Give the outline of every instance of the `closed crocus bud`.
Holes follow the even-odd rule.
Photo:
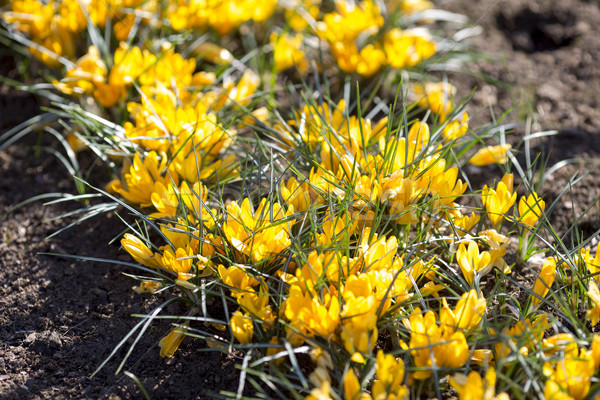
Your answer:
[[[600,366],[600,334],[594,334],[591,346],[590,348],[592,353],[592,357],[594,361],[594,370],[597,370]]]
[[[139,263],[145,266],[153,268],[160,268],[160,265],[157,260],[154,253],[136,236],[131,234],[125,234],[121,242],[122,247]]]
[[[476,166],[484,166],[492,164],[501,164],[505,163],[508,159],[507,153],[511,148],[512,146],[508,144],[503,144],[505,145],[488,146],[479,150],[473,155],[468,162]]]
[[[150,281],[142,281],[139,286],[135,286],[131,288],[139,294],[145,293],[149,293],[153,294],[154,293],[162,288],[162,284],[158,282]]]
[[[360,384],[354,371],[351,367],[346,374],[344,381],[344,391],[346,399],[359,399],[361,390]]]
[[[174,328],[169,334],[160,340],[159,345],[161,349],[160,356],[169,358],[173,356],[185,337],[189,323],[185,322],[182,326]]]
[[[504,183],[508,191],[512,193],[513,192],[514,182],[514,175],[511,173],[505,173],[500,181]]]
[[[227,50],[215,44],[205,41],[194,47],[192,51],[195,55],[207,60],[208,61],[215,64],[222,64],[232,62],[234,59],[233,55]]]
[[[241,313],[240,311],[236,311],[233,315],[230,321],[230,326],[233,334],[236,339],[242,344],[247,344],[251,341],[253,334],[253,330],[254,326],[252,321],[250,317]]]
[[[555,279],[556,273],[556,262],[554,258],[548,257],[544,262],[540,273],[537,279],[533,288],[533,292],[538,296],[534,296],[532,300],[532,304],[533,310],[536,310],[539,306],[542,300],[547,294]]]

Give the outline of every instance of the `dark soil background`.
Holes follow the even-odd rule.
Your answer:
[[[439,3],[442,8],[467,15],[482,28],[482,33],[474,38],[474,48],[490,58],[472,65],[473,71],[504,84],[492,85],[483,80],[455,74],[450,77],[461,93],[477,88],[469,108],[475,122],[488,122],[492,114],[497,118],[507,111],[512,110],[506,122],[523,122],[506,140],[517,145],[527,133],[556,130],[556,135],[530,140],[532,160],[539,156],[548,160],[548,169],[565,160],[564,166],[548,176],[542,188],[548,208],[568,188],[566,192],[556,203],[549,216],[553,226],[567,242],[573,244],[577,242],[576,231],[584,239],[590,238],[600,227],[600,205],[594,203],[600,194],[600,37],[596,32],[600,22],[600,0],[565,1],[541,0],[534,1],[506,0],[455,1],[447,0]],[[570,181],[582,178],[576,185],[569,185]],[[488,167],[491,174],[497,171],[497,167]],[[523,159],[520,155],[519,159],[524,167]]]
[[[3,216],[12,206],[35,195],[51,192],[74,192],[74,186],[65,168],[52,157],[37,155],[33,148],[39,138],[34,134],[0,155],[0,399],[143,398],[133,380],[122,374],[114,376],[123,351],[91,380],[91,374],[138,321],[130,315],[147,313],[159,304],[161,299],[136,294],[131,289],[135,282],[121,274],[124,270],[113,264],[96,263],[39,254],[46,252],[73,254],[112,259],[129,260],[117,244],[107,244],[122,232],[122,225],[115,216],[110,214],[90,220],[51,239],[45,238],[71,220],[47,221],[73,209],[75,205],[42,206],[39,201]],[[450,76],[462,95],[478,88],[468,110],[477,122],[513,109],[509,121],[523,121],[527,115],[531,115],[531,132],[553,129],[559,131],[557,135],[531,141],[533,159],[540,153],[549,156],[549,166],[564,160],[570,161],[547,178],[542,191],[549,206],[560,194],[573,176],[586,176],[556,203],[549,218],[569,243],[575,243],[574,231],[588,239],[600,228],[600,206],[594,205],[583,215],[600,193],[600,36],[595,33],[600,23],[600,1],[536,1],[509,0],[438,1],[440,7],[464,14],[484,29],[473,41],[475,50],[490,57],[471,66],[474,70],[506,84],[497,86],[463,74]],[[169,331],[169,320],[155,323],[143,337],[125,368],[140,379],[153,398],[212,398],[211,393],[222,390],[235,391],[237,386],[236,358],[219,353],[197,351],[205,347],[205,342],[187,339],[172,359],[164,360],[159,357],[157,343]],[[0,83],[0,134],[39,112],[35,97]],[[19,80],[13,56],[6,48],[0,48],[0,74]],[[507,138],[517,144],[527,131],[526,123]],[[479,173],[502,175],[496,167],[488,167]],[[95,177],[101,185],[103,177]],[[179,309],[168,310],[177,315]]]

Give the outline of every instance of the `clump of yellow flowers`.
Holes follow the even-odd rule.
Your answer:
[[[593,333],[600,319],[600,249],[578,248],[575,252],[553,242],[543,191],[519,169],[504,136],[491,146],[473,133],[468,112],[455,99],[458,90],[450,83],[411,78],[442,50],[431,31],[435,26],[431,2],[420,0],[171,1],[73,1],[11,0],[1,14],[12,35],[53,71],[47,87],[62,97],[61,125],[75,150],[87,148],[113,169],[112,179],[101,192],[135,215],[120,243],[139,269],[137,292],[159,296],[176,291],[190,311],[159,342],[161,357],[174,357],[186,336],[202,337],[210,347],[246,353],[245,373],[255,368],[266,389],[288,382],[280,391],[309,399],[373,399],[438,398],[452,391],[460,399],[506,399],[527,389],[531,397],[577,399],[596,397],[600,360],[600,337]],[[399,69],[408,70],[401,107],[389,107],[376,91],[364,97],[337,93],[341,83],[377,76]],[[499,165],[504,173],[478,185],[470,179],[468,171],[492,171]]]

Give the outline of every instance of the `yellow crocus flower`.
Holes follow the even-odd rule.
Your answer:
[[[600,273],[600,242],[599,242],[597,247],[595,256],[593,260],[589,263],[587,265],[590,272],[590,273],[595,274]]]
[[[344,347],[352,356],[352,360],[361,363],[363,363],[365,359],[362,354],[370,354],[375,347],[378,337],[378,330],[375,324],[376,320],[376,316],[372,315],[366,319],[360,320],[360,324],[349,322],[347,322],[342,325],[342,332],[340,333],[340,337],[344,345]],[[369,325],[373,328],[371,330]],[[358,322],[358,316],[356,320]]]
[[[254,327],[252,320],[248,315],[243,314],[239,311],[236,311],[233,315],[230,320],[230,327],[233,334],[236,339],[242,344],[248,344],[251,340],[253,335]]]
[[[503,221],[504,216],[516,201],[516,193],[511,193],[504,182],[502,181],[497,184],[496,190],[489,188],[484,190],[482,194],[482,198],[485,197],[485,205],[488,215],[493,226],[499,225]]]
[[[386,58],[385,53],[381,50],[380,46],[376,45],[369,44],[361,49],[357,62],[356,68],[356,72],[362,75],[367,77],[372,75],[378,71],[383,66],[386,64]]]
[[[392,0],[391,3],[391,7],[397,8],[398,6],[405,14],[409,15],[429,9],[433,7],[433,3],[429,1],[425,0]]]
[[[345,302],[341,315],[343,320],[342,331],[340,335],[345,348],[351,354],[358,352],[364,354],[368,354],[374,349],[378,337],[377,320],[377,311],[380,303],[372,293],[370,285],[364,285],[361,295],[356,296],[344,288]]]
[[[559,351],[564,351],[568,352],[572,351],[574,345],[576,349],[577,343],[575,337],[569,333],[560,333],[547,338],[543,339],[542,343],[542,347],[545,355],[549,356]]]
[[[298,346],[303,343],[306,337],[314,337],[316,334],[328,340],[332,338],[340,323],[340,304],[336,295],[333,287],[329,288],[334,294],[324,294],[322,301],[316,296],[307,291],[301,284],[294,283],[290,286],[289,295],[282,308],[285,317],[289,322],[289,328],[287,328],[287,338],[294,346]]]
[[[317,195],[315,190],[311,188],[310,184],[306,181],[302,182],[297,181],[295,177],[290,177],[284,184],[283,181],[280,188],[281,196],[286,204],[293,206],[294,210],[301,212],[308,210],[308,209],[313,202],[311,194],[315,194],[317,204],[320,203],[321,197]]]
[[[414,379],[425,379],[431,376],[433,367],[444,367],[457,368],[462,366],[469,360],[469,350],[467,342],[463,332],[459,331],[455,331],[444,324],[440,326],[437,325],[435,312],[431,311],[427,312],[424,316],[418,307],[412,313],[407,323],[411,330],[411,337],[409,345],[415,366],[421,369],[413,373]]]
[[[545,332],[548,327],[548,318],[546,314],[541,314],[532,322],[529,318],[524,321],[518,321],[513,327],[503,329],[502,334],[503,338],[494,345],[495,349],[496,359],[499,361],[509,356],[514,348],[521,354],[526,355],[537,345],[541,343]],[[492,334],[495,332],[492,330]]]
[[[556,381],[550,379],[545,383],[544,394],[544,398],[547,400],[574,400],[574,398],[567,393],[560,387]]]
[[[121,79],[128,80],[133,76],[138,75],[139,82],[145,86],[154,86],[160,83],[167,87],[175,86],[182,89],[188,86],[192,83],[192,77],[196,66],[196,62],[194,58],[187,59],[172,49],[169,49],[161,55],[159,60],[149,53],[142,52],[141,56],[141,65],[133,63],[134,59],[140,61],[139,53],[137,53],[129,59],[126,51],[122,56],[121,63],[118,68],[122,68],[119,72]],[[139,70],[146,67],[143,71]]]
[[[302,265],[301,267],[296,269],[296,276],[298,284],[303,285],[303,288],[314,293],[314,288],[322,286],[325,282],[327,265],[331,260],[325,260],[325,255],[320,254],[316,251],[312,251],[308,256],[307,262]]]
[[[557,362],[555,368],[549,363],[544,364],[544,374],[548,376],[549,380],[546,385],[544,394],[546,399],[550,399],[561,398],[561,395],[568,394],[573,400],[580,400],[586,397],[589,391],[591,384],[591,379],[595,371],[594,369],[595,363],[590,350],[580,349],[578,353],[575,345],[573,350],[566,353],[563,359]],[[548,382],[555,382],[549,384]]]
[[[284,6],[286,8],[285,13],[285,17],[287,22],[291,28],[297,31],[301,31],[308,26],[308,22],[305,16],[309,16],[316,19],[320,11],[320,7],[322,0],[291,0],[290,2],[286,2]]]
[[[488,349],[474,349],[470,359],[473,364],[481,366],[494,365],[492,350]]]
[[[302,75],[307,71],[309,65],[304,53],[301,49],[303,40],[303,34],[297,34],[293,36],[286,33],[279,35],[272,33],[270,37],[270,42],[273,49],[273,56],[276,72],[280,72],[292,67],[296,66]]]
[[[269,300],[268,289],[265,282],[263,281],[260,289],[260,293],[255,292],[253,288],[241,293],[237,297],[237,302],[245,313],[259,319],[266,324],[262,327],[268,331],[272,326],[275,320],[275,315],[270,304],[268,304]]]
[[[600,274],[600,243],[599,241],[596,251],[595,257],[592,259],[589,249],[581,249],[580,254],[586,266],[592,277],[597,279],[596,275]]]
[[[136,23],[136,15],[133,13],[128,13],[124,15],[118,20],[114,23],[113,28],[114,36],[117,40],[122,42],[127,40],[131,31]]]
[[[138,152],[134,156],[133,165],[124,164],[122,172],[122,176],[121,180],[115,180],[109,184],[110,190],[118,193],[131,203],[138,204],[144,207],[152,206],[152,193],[155,192],[156,184],[161,183],[164,187],[168,187],[171,182],[178,183],[178,179],[176,174],[169,174],[161,175],[167,166],[167,161],[166,157],[162,157],[160,161],[157,153],[152,151],[142,160]]]
[[[218,270],[219,277],[221,278],[222,282],[230,288],[232,296],[239,297],[244,291],[253,290],[252,287],[259,285],[260,282],[246,272],[244,270],[241,266],[233,265],[226,269],[223,265],[219,265]]]
[[[278,1],[276,0],[246,0],[246,9],[248,14],[252,20],[258,23],[261,23],[267,20],[275,11]]]
[[[199,240],[192,236],[198,236],[198,231],[194,231],[190,232],[186,231],[182,231],[181,228],[184,224],[184,220],[180,219],[176,225],[169,224],[161,225],[160,229],[172,247],[176,249],[190,247],[195,253],[199,246]],[[159,249],[163,250],[167,246],[163,246]]]
[[[514,175],[511,173],[505,173],[500,181],[504,183],[506,187],[509,192],[513,192],[514,188]]]
[[[17,30],[29,34],[33,37],[37,37],[43,35],[49,28],[55,13],[55,4],[52,2],[47,3],[37,0],[12,0],[10,4],[11,11],[6,11],[2,12],[1,16],[6,22],[14,25]]]
[[[318,234],[317,237],[318,243],[324,245],[328,245],[335,241],[337,238],[349,236],[356,232],[358,221],[348,212],[344,210],[340,215],[332,215],[330,209],[327,209],[325,218],[322,223],[321,229],[323,230],[323,234]]]
[[[137,46],[129,47],[125,42],[121,42],[119,48],[115,50],[113,58],[114,64],[110,71],[109,82],[114,85],[123,85],[132,84],[140,75],[157,62],[157,57],[146,49],[142,50]]]
[[[179,189],[170,183],[166,188],[161,182],[157,182],[155,186],[154,191],[151,195],[151,202],[158,212],[151,215],[154,217],[161,218],[175,216],[178,210],[179,204]]]
[[[182,146],[175,145],[173,146],[177,154],[173,163],[175,169],[180,176],[190,182],[197,182],[200,180],[208,180],[213,181],[222,180],[235,174],[237,162],[235,154],[230,154],[215,160],[215,156],[219,154],[211,154],[213,150],[220,147],[227,148],[231,139],[227,135],[233,133],[231,130],[226,133],[222,131],[218,132],[219,126],[215,126],[216,129],[205,130],[202,126],[196,125],[197,129],[193,139],[186,141],[187,144]],[[196,141],[199,137],[198,132],[203,132],[204,136],[200,141]],[[193,151],[190,145],[193,141],[196,145]],[[181,136],[179,142],[185,141]],[[204,149],[212,151],[209,153]],[[214,148],[211,144],[215,144]]]
[[[304,400],[331,400],[332,398],[330,393],[331,387],[331,383],[328,381],[323,381],[320,386],[313,389],[310,393]]]
[[[75,55],[75,47],[73,33],[68,30],[56,22],[57,15],[47,29],[43,36],[37,37],[33,37],[33,41],[42,48],[41,49],[33,46],[29,47],[31,54],[47,66],[53,68],[60,68],[64,64],[59,60],[57,56],[61,56],[68,59],[73,59]]]
[[[187,331],[187,327],[190,325],[187,321],[181,325],[184,325],[175,328],[169,332],[166,336],[161,339],[159,343],[160,351],[160,356],[169,358],[172,357],[184,339]]]
[[[227,220],[223,226],[223,230],[227,238],[236,250],[255,262],[261,261],[273,255],[279,254],[290,244],[289,231],[295,220],[286,221],[287,217],[294,212],[292,206],[287,212],[277,203],[270,204],[264,198],[254,213],[250,201],[247,197],[240,206],[234,201],[227,206]]]
[[[265,282],[263,281],[260,286],[260,292],[256,292],[255,290],[251,288],[241,293],[237,297],[237,301],[243,310],[243,311],[255,316],[261,313],[260,311],[267,307],[269,299],[268,293],[268,289]]]
[[[426,82],[423,84],[415,85],[414,89],[413,89],[418,100],[418,105],[421,107],[426,107],[438,115],[440,121],[445,121],[447,116],[453,109],[452,100],[456,92],[456,88],[451,84],[444,82]]]
[[[465,192],[468,186],[467,182],[462,182],[462,179],[457,179],[458,175],[458,167],[451,167],[433,179],[430,189],[437,197],[436,205],[448,206],[452,203]]]
[[[101,58],[98,49],[94,46],[89,46],[87,54],[78,59],[73,68],[70,68],[67,72],[64,79],[60,83],[55,81],[54,85],[65,94],[70,94],[77,95],[83,93],[93,94],[94,84],[105,81],[108,70],[105,64]]]
[[[468,233],[480,220],[481,216],[472,211],[471,216],[464,215],[458,211],[455,215],[450,218],[451,221],[456,230],[456,233],[461,237]]]
[[[463,374],[454,374],[449,380],[451,386],[457,391],[459,400],[508,400],[510,399],[507,393],[503,392],[497,395],[495,390],[496,380],[496,373],[494,369],[489,369],[486,374],[483,380],[477,371],[472,371],[466,376]]]
[[[403,177],[404,172],[401,170],[397,170],[391,176],[383,179],[382,186],[382,191],[381,198],[383,202],[387,201],[390,207],[390,212],[398,224],[409,224],[418,222],[419,220],[416,215],[416,202],[420,194],[416,186],[416,182],[412,179]]]
[[[168,270],[177,273],[177,279],[183,281],[187,281],[195,276],[191,271],[195,256],[195,252],[190,247],[184,248],[177,248],[175,252],[169,245],[164,250],[160,262],[163,267]]]
[[[389,354],[385,354],[380,349],[377,354],[376,363],[376,368],[377,380],[373,383],[372,392],[373,399],[377,400],[384,399],[402,399],[408,397],[408,388],[403,384],[405,373],[405,366],[402,359],[396,358]]]
[[[513,147],[509,144],[502,145],[488,146],[479,150],[473,155],[469,161],[470,164],[477,166],[484,166],[492,164],[502,164],[507,162],[508,159],[507,152]]]
[[[545,208],[545,202],[538,197],[537,193],[533,192],[526,199],[523,195],[520,200],[518,206],[519,213],[520,217],[520,222],[531,229],[533,229],[533,227],[544,212]]]
[[[593,337],[590,349],[592,353],[592,357],[594,360],[594,370],[598,370],[600,366],[600,335],[598,334],[594,334]]]
[[[317,24],[317,34],[323,39],[330,43],[330,45],[342,42],[353,42],[362,33],[366,31],[373,32],[384,24],[384,19],[379,9],[374,1],[370,0],[366,0],[361,2],[360,6],[347,0],[336,0],[337,10],[324,15],[323,19]]]
[[[259,75],[249,69],[241,77],[236,85],[232,80],[225,80],[223,84],[223,91],[218,97],[215,104],[213,105],[217,110],[227,105],[237,105],[246,106],[251,100],[253,95],[260,83]]]
[[[448,326],[467,331],[475,329],[479,324],[482,318],[485,314],[486,306],[486,301],[484,297],[479,297],[474,289],[473,289],[468,292],[463,294],[461,298],[458,302],[454,310],[449,308],[446,298],[442,298],[443,306],[440,312],[440,320]]]
[[[400,68],[411,67],[432,56],[436,53],[436,44],[432,41],[428,31],[424,29],[414,29],[402,30],[398,28],[394,28],[387,32],[384,37],[384,49],[387,62],[392,68]],[[438,108],[431,111],[437,112]]]
[[[589,320],[592,326],[596,325],[600,319],[600,291],[597,283],[594,279],[590,279],[589,286],[587,293],[589,300],[591,300],[593,304],[593,308],[586,311],[586,319]]]
[[[407,135],[407,139],[409,144],[409,154],[412,158],[416,155],[420,153],[429,143],[430,139],[430,129],[428,123],[417,120],[415,123],[413,123]]]
[[[363,233],[359,250],[359,255],[363,257],[364,271],[369,271],[386,269],[392,266],[398,249],[398,240],[395,236],[390,235],[389,239],[383,234],[380,238],[376,233],[369,243],[369,233]]]
[[[132,234],[126,233],[121,241],[122,246],[134,259],[134,260],[143,265],[152,268],[160,268],[160,265],[158,259],[159,256],[151,251],[138,237]]]
[[[469,125],[468,126],[469,115],[465,112],[461,115],[460,120],[454,119],[448,122],[444,127],[442,131],[442,135],[446,141],[452,141],[457,139],[461,137],[468,131]]]
[[[345,399],[350,400],[364,400],[371,399],[371,396],[365,393],[362,393],[360,383],[355,373],[353,368],[349,368],[344,378],[344,391]]]
[[[139,286],[135,286],[131,288],[138,294],[149,293],[153,294],[159,290],[163,287],[161,283],[153,281],[142,281]]]
[[[208,199],[208,189],[199,181],[190,186],[185,180],[181,185],[180,190],[180,199],[183,203],[185,205],[186,213],[190,214],[196,217],[204,216],[203,220],[212,221],[212,217],[208,214],[206,203]]]
[[[506,247],[510,241],[507,237],[499,233],[494,229],[489,229],[478,233],[478,234],[489,248],[488,251],[490,255],[490,262],[494,268],[495,267],[506,273],[510,273],[510,270],[503,258],[506,254]]]
[[[491,268],[490,255],[487,251],[480,252],[477,244],[471,240],[461,242],[456,254],[457,261],[468,284],[472,286],[474,282],[475,274],[484,275],[488,273]]]
[[[544,260],[541,272],[538,276],[534,285],[533,290],[536,296],[532,296],[532,310],[537,310],[542,300],[547,294],[555,279],[556,275],[556,261],[553,257],[549,257]]]
[[[103,82],[99,82],[95,84],[95,89],[93,95],[97,102],[104,107],[108,108],[112,107],[120,100],[125,98],[126,91],[125,90],[125,86],[121,85],[117,85],[109,84]]]

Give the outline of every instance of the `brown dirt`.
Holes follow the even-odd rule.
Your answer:
[[[595,28],[600,22],[600,9],[598,1],[507,0],[454,1],[439,1],[441,7],[467,15],[475,23],[482,27],[482,33],[473,39],[473,45],[478,52],[490,58],[470,66],[474,71],[503,84],[493,85],[483,80],[455,74],[450,77],[463,94],[474,88],[478,88],[468,109],[476,111],[473,122],[488,122],[491,112],[498,118],[506,111],[513,110],[506,121],[523,123],[506,139],[510,143],[520,143],[528,128],[530,133],[549,130],[559,131],[556,135],[530,141],[532,160],[539,156],[548,160],[548,168],[564,160],[568,162],[547,178],[542,188],[548,207],[569,186],[568,192],[558,200],[549,217],[557,231],[567,235],[563,238],[573,244],[576,240],[569,229],[577,220],[580,234],[587,238],[600,228],[600,207],[591,205],[600,195],[600,175],[597,170],[600,159],[600,40]],[[590,173],[570,188],[569,179]],[[484,173],[500,173],[496,167],[489,167]],[[528,115],[532,118],[529,127],[525,120]],[[583,215],[590,205],[592,210]],[[524,167],[524,158],[518,158]]]
[[[92,373],[139,320],[130,315],[149,313],[165,299],[137,295],[131,289],[135,282],[120,273],[135,272],[116,265],[42,255],[38,253],[80,254],[85,256],[129,261],[117,244],[109,245],[110,241],[121,233],[123,227],[113,213],[90,220],[51,239],[45,238],[74,219],[47,221],[77,207],[73,203],[42,207],[39,201],[3,216],[11,207],[38,194],[54,192],[74,193],[74,185],[65,168],[52,157],[37,157],[33,148],[38,139],[37,135],[31,135],[17,145],[0,154],[0,302],[0,399],[5,399],[140,398],[141,394],[133,380],[122,374],[115,376],[114,372],[125,353],[121,351],[98,375],[90,379]],[[159,357],[157,343],[169,330],[169,320],[156,323],[142,338],[125,368],[140,379],[153,398],[213,398],[209,393],[237,389],[236,359],[215,352],[201,353],[196,350],[206,345],[199,341],[186,340],[173,359],[164,360]],[[2,85],[0,133],[34,115],[38,110],[36,99]],[[14,65],[12,55],[3,53],[0,66]],[[167,314],[181,315],[183,311],[176,307],[166,310]]]
[[[121,275],[122,269],[114,265],[41,255],[40,252],[66,253],[113,259],[125,259],[118,246],[106,244],[121,232],[122,226],[113,215],[104,215],[49,240],[45,237],[65,223],[45,221],[73,209],[73,205],[41,206],[39,202],[22,208],[0,219],[0,399],[53,398],[141,398],[141,393],[130,378],[113,375],[123,352],[92,380],[90,375],[137,321],[131,314],[150,312],[161,300],[137,295],[131,291],[132,281]],[[495,115],[515,107],[511,120],[519,121],[527,114],[534,112],[533,129],[558,129],[558,135],[533,141],[532,157],[542,152],[549,155],[549,166],[567,158],[575,160],[547,178],[542,190],[549,206],[574,174],[592,172],[555,203],[550,218],[558,231],[570,238],[574,230],[589,238],[600,226],[600,205],[593,206],[585,216],[581,214],[600,194],[600,177],[597,166],[600,159],[600,36],[594,33],[600,22],[600,8],[597,1],[535,1],[513,0],[450,1],[438,1],[441,7],[465,14],[483,27],[483,33],[474,40],[475,49],[493,58],[473,65],[473,69],[508,84],[496,87],[480,79],[455,74],[451,77],[463,94],[478,87],[470,111],[489,106]],[[217,353],[201,353],[196,351],[206,345],[202,341],[186,340],[173,359],[166,361],[158,357],[157,342],[169,329],[169,323],[162,321],[143,337],[125,368],[138,376],[153,398],[211,398],[210,393],[237,388],[236,360]],[[63,167],[52,158],[37,158],[31,147],[38,138],[31,137],[20,146],[0,154],[0,216],[18,202],[42,193],[74,190]],[[36,99],[0,84],[0,133],[37,113]],[[17,78],[12,55],[0,48],[2,75]],[[516,144],[526,131],[524,127],[516,129],[509,141]],[[500,174],[496,167],[489,167],[484,173]],[[490,113],[482,114],[474,120],[485,120]],[[568,228],[581,217],[577,225],[569,234]]]

